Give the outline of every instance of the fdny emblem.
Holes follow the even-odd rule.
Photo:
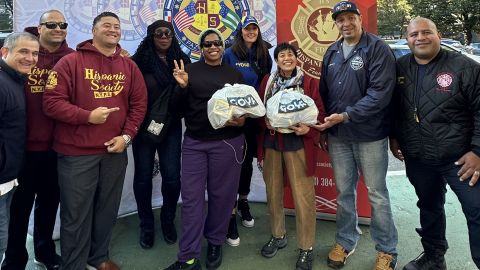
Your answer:
[[[332,7],[339,1],[333,0],[326,0],[322,1],[314,0],[303,0],[303,5],[299,5],[291,24],[291,29],[295,40],[289,42],[298,47],[298,59],[303,70],[312,77],[318,79],[320,76],[320,69],[323,56],[330,45],[334,43],[339,37],[339,32],[332,17]]]
[[[439,86],[443,89],[445,89],[449,87],[452,84],[453,80],[453,75],[449,73],[441,73],[437,75],[437,82]]]
[[[165,18],[170,18],[174,26],[175,33],[177,36],[182,50],[186,53],[193,59],[199,59],[201,55],[198,45],[198,35],[207,28],[215,28],[221,32],[226,43],[231,43],[234,38],[234,34],[238,24],[243,16],[249,13],[249,4],[247,0],[170,0],[165,3],[163,12]]]
[[[364,65],[363,59],[359,56],[354,56],[350,62],[350,65],[352,69],[356,71],[362,69]]]

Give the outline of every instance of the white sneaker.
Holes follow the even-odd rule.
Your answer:
[[[239,246],[240,244],[240,237],[234,238],[236,239],[229,238],[227,237],[226,241],[228,245],[235,247]]]

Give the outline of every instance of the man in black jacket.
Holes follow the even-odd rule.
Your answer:
[[[44,92],[44,88],[52,67],[65,55],[74,51],[69,48],[65,40],[68,25],[63,14],[57,10],[48,10],[41,15],[38,27],[29,27],[24,30],[38,36],[40,45],[39,58],[38,62],[28,75],[28,80],[24,83],[27,111],[27,131],[25,161],[24,165],[18,177],[19,185],[15,192],[11,204],[11,213],[9,227],[9,238],[4,260],[1,269],[8,270],[25,269],[29,256],[25,246],[27,235],[30,214],[34,204],[34,221],[33,236],[35,263],[42,266],[47,270],[54,270],[60,267],[60,256],[55,253],[55,244],[52,239],[59,200],[59,191],[57,175],[57,154],[51,149],[53,140],[54,124],[53,120],[45,116],[42,109],[42,99]]]
[[[480,191],[480,185],[475,185],[480,175],[480,65],[472,60],[458,53],[442,50],[440,46],[440,36],[434,23],[428,19],[417,17],[411,21],[407,29],[407,40],[412,53],[397,60],[397,84],[392,104],[395,121],[395,126],[390,141],[390,148],[395,157],[405,162],[407,176],[414,187],[419,199],[417,205],[420,209],[420,227],[417,231],[421,237],[424,252],[405,266],[403,270],[432,269],[446,269],[444,255],[448,247],[447,241],[445,237],[446,219],[444,207],[447,182],[459,199],[468,224],[471,255],[476,266],[480,268]]]
[[[18,184],[17,178],[22,164],[25,147],[26,127],[26,119],[25,96],[23,90],[24,75],[30,72],[31,68],[38,62],[39,44],[37,38],[29,33],[12,33],[6,39],[4,45],[1,49],[2,58],[0,61],[0,259],[2,258],[7,245],[10,205],[13,195],[13,190]]]

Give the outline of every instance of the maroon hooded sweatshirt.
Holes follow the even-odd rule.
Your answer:
[[[56,63],[64,56],[75,51],[68,46],[65,40],[55,52],[50,52],[46,49],[40,46],[39,55],[37,64],[28,75],[25,85],[25,89],[27,109],[27,144],[26,146],[28,151],[47,151],[52,149],[54,126],[54,120],[46,116],[43,111],[42,101],[45,85],[49,74]],[[37,27],[29,27],[24,30],[38,36],[38,31]]]
[[[48,79],[43,101],[43,108],[46,115],[57,120],[54,135],[53,149],[58,153],[75,156],[82,155],[102,154],[107,153],[107,147],[103,144],[117,136],[124,134],[129,135],[133,138],[136,134],[145,114],[147,105],[147,93],[142,74],[134,62],[127,57],[120,56],[121,48],[118,44],[114,54],[108,57],[99,52],[93,45],[91,39],[77,45],[77,51],[62,58],[53,69]],[[120,111],[112,112],[104,124],[91,124],[87,122],[90,112],[98,107],[119,107]]]

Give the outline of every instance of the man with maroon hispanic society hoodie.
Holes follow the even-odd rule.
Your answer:
[[[65,18],[61,12],[56,10],[49,10],[41,15],[38,27],[30,27],[24,30],[39,37],[40,49],[37,64],[28,75],[25,85],[27,112],[27,139],[25,163],[18,178],[19,183],[12,200],[8,244],[4,260],[2,264],[2,270],[17,269],[25,269],[28,259],[28,253],[25,245],[30,213],[35,201],[34,239],[35,263],[43,265],[47,270],[59,269],[61,261],[55,250],[55,244],[52,238],[59,201],[59,192],[57,174],[57,157],[52,148],[54,121],[43,114],[42,101],[45,84],[51,70],[60,58],[74,51],[73,49],[69,48],[65,40],[67,32]]]
[[[56,119],[53,148],[58,154],[58,173],[60,192],[61,242],[62,270],[85,270],[86,266],[102,269],[119,269],[117,265],[109,259],[108,249],[113,227],[115,223],[120,202],[127,163],[127,154],[125,150],[136,133],[145,115],[147,103],[147,93],[142,74],[134,62],[120,54],[121,48],[118,43],[121,36],[120,21],[116,14],[104,11],[93,20],[93,39],[82,42],[77,47],[77,51],[62,58],[53,69],[48,78],[43,101],[45,115]]]

